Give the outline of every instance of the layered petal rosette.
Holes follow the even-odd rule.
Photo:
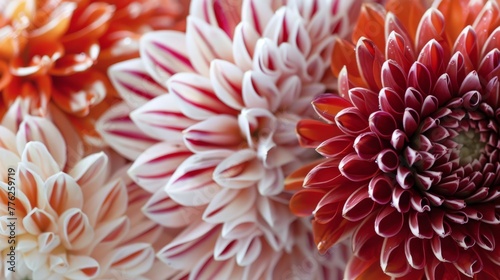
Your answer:
[[[347,236],[352,236],[352,246],[355,256],[350,262],[345,275],[346,279],[499,279],[500,251],[500,147],[499,136],[500,112],[499,71],[500,67],[499,18],[500,9],[498,1],[388,1],[384,9],[381,5],[364,5],[351,40],[337,40],[332,58],[332,70],[338,78],[338,94],[325,94],[313,100],[313,106],[322,121],[301,120],[297,128],[303,146],[313,148],[326,159],[320,163],[307,166],[290,177],[289,188],[305,187],[291,199],[291,208],[298,216],[314,214],[313,231],[318,250],[324,251]]]
[[[67,148],[62,136],[54,125],[46,119],[28,116],[20,125],[17,134],[0,125],[0,167],[4,170],[11,170],[0,175],[0,250],[3,261],[14,245],[18,272],[10,271],[6,262],[2,268],[2,279],[20,279],[26,277],[34,279],[137,279],[152,267],[154,260],[154,250],[151,244],[139,239],[130,240],[134,235],[127,213],[128,201],[127,187],[120,177],[109,179],[108,157],[104,153],[90,154],[70,168],[67,164]],[[15,236],[10,232],[13,219],[15,224]],[[6,241],[12,238],[16,243]]]
[[[142,209],[147,217],[166,227],[183,229],[157,253],[160,259],[174,268],[189,271],[189,279],[279,279],[286,274],[297,275],[297,269],[310,260],[309,279],[333,279],[340,268],[315,259],[308,227],[290,213],[287,205],[291,194],[284,192],[284,177],[299,166],[315,158],[314,153],[300,148],[294,131],[297,121],[303,116],[313,116],[309,104],[311,99],[333,85],[329,63],[335,37],[347,35],[352,19],[358,10],[359,1],[279,1],[217,1],[197,0],[192,2],[186,32],[160,31],[147,33],[140,41],[141,58],[114,65],[110,71],[111,80],[125,101],[105,114],[97,126],[109,144],[126,157],[134,161],[128,173],[136,183],[154,195]]]
[[[63,112],[63,116],[73,123],[86,142],[92,145],[98,143],[98,135],[94,129],[96,119],[108,108],[113,101],[114,90],[106,76],[108,66],[113,62],[138,56],[138,41],[143,32],[158,28],[184,28],[183,11],[188,9],[175,0],[128,0],[124,1],[108,0],[85,0],[81,1],[65,0],[20,0],[18,1],[0,1],[0,90],[2,97],[0,104],[0,117],[19,98],[28,103],[30,115],[45,116],[50,115],[54,109],[50,105]],[[161,23],[157,17],[162,17]]]

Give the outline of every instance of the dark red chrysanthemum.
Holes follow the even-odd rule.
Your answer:
[[[326,160],[298,171],[288,179],[288,189],[304,187],[294,195],[290,205],[295,214],[303,216],[314,214],[313,227],[318,250],[324,251],[345,237],[351,236],[354,255],[344,277],[350,279],[380,279],[389,277],[411,279],[500,279],[500,98],[499,87],[500,65],[500,10],[498,1],[443,0],[439,1],[389,1],[384,8],[374,4],[364,6],[353,35],[353,43],[343,40],[336,41],[331,67],[339,82],[339,93],[319,96],[312,104],[322,121],[302,120],[297,129],[303,146],[315,148]]]

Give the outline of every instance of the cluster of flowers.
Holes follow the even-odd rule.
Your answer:
[[[163,279],[500,279],[500,18],[500,0],[13,0],[0,2],[0,279]]]

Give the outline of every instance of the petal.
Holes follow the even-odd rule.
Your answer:
[[[153,99],[130,113],[130,117],[132,120],[141,131],[150,137],[155,139],[172,142],[173,143],[182,143],[182,131],[192,125],[196,124],[197,122],[185,116],[181,111],[174,95],[170,94],[164,94]]]
[[[256,44],[260,37],[259,33],[247,22],[242,22],[237,25],[234,32],[233,45],[233,55],[235,63],[242,71],[247,71],[252,69],[253,65],[253,57],[255,50]],[[250,2],[249,0],[244,2]],[[255,6],[261,6],[260,4]]]
[[[375,230],[379,236],[388,238],[396,235],[402,230],[404,222],[404,216],[391,206],[388,205],[381,209],[377,216],[375,220]]]
[[[40,141],[46,146],[51,155],[57,163],[60,169],[63,169],[66,163],[66,145],[62,136],[54,125],[47,119],[36,117],[26,116],[19,128],[16,138],[18,152],[21,154],[28,142],[33,141]]]
[[[197,153],[205,151],[209,151],[215,149],[224,149],[237,150],[244,142],[244,138],[241,136],[238,121],[235,117],[224,115],[216,115],[191,126],[183,131],[183,135],[186,146],[193,152]]]
[[[141,37],[140,42],[140,56],[146,70],[157,83],[161,85],[165,85],[167,80],[176,73],[187,72],[194,72],[194,69],[189,59],[189,58],[185,34],[177,31],[155,31],[151,32],[148,32]]]
[[[85,198],[85,201],[103,185],[108,176],[109,168],[108,158],[105,153],[101,152],[101,153],[92,154],[86,157],[73,167],[68,174],[77,182],[83,193]]]
[[[329,122],[334,122],[336,117],[340,111],[347,108],[352,107],[351,103],[345,99],[336,95],[332,94],[322,94],[315,98],[312,102],[313,107],[316,113],[326,121]]]
[[[157,191],[166,185],[171,176],[181,163],[192,154],[187,148],[182,145],[178,145],[164,142],[161,142],[150,147],[136,159],[128,171],[128,176],[144,189],[152,193]]]
[[[210,79],[197,74],[189,73],[178,73],[169,79],[167,85],[170,93],[175,95],[177,105],[185,116],[197,120],[202,120],[208,118],[209,116],[221,114],[236,114],[235,110],[229,107],[218,98],[214,92],[211,84]]]
[[[40,175],[43,180],[45,180],[49,177],[57,173],[61,170],[57,163],[52,156],[43,143],[39,142],[31,142],[27,143],[21,156],[21,160],[26,163],[32,163],[31,167],[36,170],[38,175]]]
[[[368,193],[367,188],[360,188],[352,193],[346,201],[343,207],[342,213],[343,217],[349,220],[354,222],[359,221],[366,218],[372,212],[375,207],[374,201],[370,198]]]
[[[232,260],[225,261],[221,261],[215,260],[211,254],[207,254],[206,256],[203,256],[190,273],[190,279],[230,279],[230,275],[235,265]]]
[[[94,237],[94,232],[93,228],[90,224],[87,216],[83,213],[81,209],[71,208],[66,211],[59,217],[58,224],[61,230],[61,242],[67,249],[74,250],[82,249],[89,245],[92,241]]]
[[[83,205],[83,195],[79,185],[77,183],[74,178],[64,173],[60,172],[48,178],[45,182],[44,190],[50,209],[54,211],[58,215],[56,216],[60,216],[67,210],[74,208],[81,209]]]
[[[212,254],[214,244],[216,239],[219,235],[220,231],[218,227],[204,222],[201,222],[192,224],[177,236],[174,240],[169,243],[157,253],[157,257],[163,262],[176,269],[191,269],[193,260],[198,260],[204,256],[209,252]]]
[[[109,77],[114,87],[125,102],[132,108],[136,108],[144,104],[155,97],[166,93],[167,91],[165,87],[154,81],[146,70],[143,62],[140,58],[117,63],[111,66],[108,71]]]
[[[213,26],[211,26],[199,19],[189,15],[187,19],[186,44],[187,52],[189,55],[190,60],[193,66],[197,71],[199,73],[205,76],[209,76],[209,69],[211,61],[215,59],[221,59],[232,62],[232,42],[228,35],[221,30]]]
[[[27,232],[33,235],[37,235],[44,232],[49,232],[57,230],[57,225],[54,217],[47,212],[41,209],[35,207],[23,218],[22,223]]]
[[[128,201],[127,196],[126,188],[124,184],[121,180],[117,179],[112,181],[104,186],[92,195],[89,200],[86,200],[83,210],[87,215],[91,225],[95,225],[99,223],[112,220],[122,216],[126,212],[127,202]]]
[[[226,61],[217,59],[211,62],[210,67],[210,79],[216,96],[228,106],[236,110],[241,110],[244,106],[242,95],[242,82],[244,73],[238,66]]]
[[[223,150],[217,151],[213,151],[192,155],[179,166],[170,179],[165,188],[166,191],[172,199],[182,205],[189,206],[198,206],[207,204],[217,193],[221,187],[212,179],[213,173],[217,165],[223,161],[230,153]]]
[[[96,124],[97,129],[106,142],[120,154],[130,160],[134,160],[147,148],[156,142],[155,140],[145,135],[132,121],[129,116],[131,109],[126,103],[122,102],[110,108],[107,112],[102,115]]]
[[[165,191],[159,190],[148,200],[142,209],[145,216],[163,226],[171,228],[180,228],[191,224],[198,220],[203,212],[203,208],[187,207],[180,205],[169,197]]]
[[[155,259],[154,249],[147,243],[135,243],[133,244],[128,244],[118,248],[107,254],[101,262],[103,264],[103,268],[107,268],[112,271],[117,271],[122,275],[139,276],[148,271],[152,266]]]
[[[228,189],[222,190],[211,200],[203,214],[203,221],[215,224],[223,223],[226,221],[235,219],[246,212],[254,206],[257,195],[255,191],[249,188],[240,190]]]
[[[237,152],[233,153],[218,164],[217,165],[213,172],[213,178],[221,187],[233,189],[241,189],[249,187],[257,183],[264,174],[264,170],[261,163],[256,158],[255,152],[249,149],[245,149]]]

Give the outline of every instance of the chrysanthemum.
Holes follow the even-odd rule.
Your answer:
[[[0,175],[0,250],[3,260],[10,251],[10,246],[15,246],[15,260],[16,274],[9,270],[10,264],[2,263],[2,279],[19,279],[26,276],[30,279],[110,279],[109,276],[115,276],[119,279],[136,279],[150,269],[154,260],[154,251],[150,243],[131,238],[140,235],[136,226],[132,226],[127,214],[128,199],[126,186],[120,178],[109,179],[108,158],[104,153],[93,154],[86,157],[70,168],[67,164],[67,149],[62,136],[50,121],[37,117],[26,117],[19,127],[19,131],[15,133],[0,125],[0,168],[5,171]],[[14,217],[15,228],[14,243],[7,241],[12,235],[8,226],[12,221]]]
[[[364,5],[354,32],[353,41],[337,40],[332,58],[332,70],[339,80],[339,95],[322,95],[313,101],[314,108],[323,121],[305,120],[299,122],[297,129],[304,146],[313,148],[327,159],[322,162],[306,167],[290,178],[290,188],[305,187],[291,199],[291,208],[298,216],[314,213],[313,230],[318,250],[324,251],[344,237],[352,234],[352,245],[356,257],[352,259],[346,273],[348,279],[381,279],[390,277],[409,279],[464,279],[470,277],[477,279],[499,279],[500,251],[500,144],[499,140],[500,104],[499,82],[500,56],[500,10],[498,1],[435,1],[431,5],[418,1],[395,1],[386,3],[386,10],[380,5]]]
[[[46,116],[51,114],[53,110],[48,104],[52,103],[77,127],[79,133],[95,141],[96,133],[94,129],[95,120],[106,106],[89,115],[93,107],[102,102],[113,89],[109,84],[106,75],[107,67],[116,60],[138,56],[138,40],[141,34],[148,30],[159,28],[174,27],[179,22],[184,22],[178,17],[182,10],[175,0],[98,1],[94,0],[75,1],[69,0],[20,0],[18,1],[0,1],[0,89],[2,96],[0,104],[0,117],[18,99],[28,100],[31,115]],[[158,15],[163,17],[162,23],[158,23]]]
[[[283,191],[284,177],[297,167],[311,160],[313,154],[300,148],[294,132],[297,121],[303,116],[310,115],[310,99],[324,92],[330,80],[329,61],[335,35],[346,35],[352,18],[356,12],[357,1],[287,1],[283,2],[253,0],[237,1],[197,0],[192,2],[186,32],[160,31],[146,34],[141,40],[141,58],[116,65],[110,70],[110,76],[125,102],[107,113],[100,122],[100,130],[108,143],[134,162],[129,172],[134,181],[148,191],[155,193],[144,209],[146,216],[167,227],[176,227],[184,229],[158,253],[159,259],[176,268],[190,271],[189,277],[196,279],[280,278],[288,271],[313,258],[307,227],[289,213],[287,205],[290,195]],[[331,265],[327,266],[312,260],[311,278],[328,278],[339,269]],[[136,108],[129,116],[130,108]]]

